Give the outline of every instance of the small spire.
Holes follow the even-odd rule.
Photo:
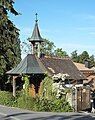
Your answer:
[[[34,21],[38,22],[37,16],[38,14],[36,12],[35,16],[36,14],[36,20]]]
[[[38,19],[37,16],[38,14],[36,12],[35,16],[36,18],[35,19],[35,23],[36,21],[35,25],[31,38],[28,40],[33,43],[37,42],[41,42],[39,43],[43,42],[43,38],[41,37],[40,32],[38,26],[38,22],[37,24]]]
[[[31,42],[32,46],[32,54],[36,54],[35,53],[36,50],[38,54],[38,57],[40,57],[40,44],[44,41],[40,34],[40,31],[39,30],[37,20],[38,22],[37,16],[38,14],[36,12],[35,17],[36,15],[35,23],[36,21],[34,28],[31,38],[30,37],[29,42]],[[35,48],[36,46],[37,45],[37,48]],[[37,43],[38,44],[36,44],[36,43]]]

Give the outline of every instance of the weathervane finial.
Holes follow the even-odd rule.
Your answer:
[[[38,14],[36,12],[35,16],[36,14],[36,21],[35,19],[36,23],[38,21],[37,16]]]

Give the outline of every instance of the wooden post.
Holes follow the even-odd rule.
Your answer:
[[[77,107],[78,103],[78,94],[77,93],[78,91],[76,87],[75,92],[75,110],[77,113],[78,109],[78,105]]]
[[[14,75],[13,78],[13,96],[16,97],[16,80],[15,82],[16,77]]]
[[[91,112],[94,113],[95,113],[94,104],[94,100],[92,100],[92,108]]]
[[[38,58],[40,58],[40,43],[38,43]]]
[[[34,44],[32,42],[32,54],[34,54]]]

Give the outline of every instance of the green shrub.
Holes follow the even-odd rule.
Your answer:
[[[53,102],[52,111],[57,112],[69,112],[73,111],[73,110],[67,101],[63,98],[59,99],[57,99],[53,100]]]
[[[7,105],[8,106],[12,106],[13,102],[14,102],[14,98],[10,92],[2,91],[0,91],[0,104]]]
[[[17,107],[26,109],[30,110],[34,110],[35,106],[35,102],[34,98],[31,97],[26,95],[24,96],[25,95],[21,96],[17,99]]]
[[[52,100],[49,100],[45,98],[39,98],[39,97],[35,100],[36,104],[35,102],[36,106],[36,111],[52,111]]]
[[[50,98],[51,100],[52,96],[52,87],[53,81],[51,77],[47,76],[47,78],[46,76],[42,82],[42,86],[41,91],[42,97]]]
[[[37,96],[34,98],[28,95],[26,95],[23,91],[19,91],[18,90],[17,95],[15,99],[12,95],[12,93],[4,91],[0,91],[0,104],[10,106],[22,108],[34,111],[42,111],[57,112],[71,112],[72,110],[72,109],[68,102],[66,102],[65,98],[59,99],[54,98],[52,99],[48,99],[45,97],[39,97]]]

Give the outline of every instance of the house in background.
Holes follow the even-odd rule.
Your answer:
[[[86,86],[90,86],[90,90],[91,90],[90,94],[90,98],[91,102],[92,106],[91,104],[92,108],[91,109],[93,110],[91,111],[95,113],[95,67],[92,67],[91,69],[90,64],[87,60],[85,63],[85,64],[78,63],[74,63],[76,66],[80,71],[82,73],[86,76],[86,80],[83,81],[83,84]]]
[[[77,68],[73,63],[70,58],[65,58],[51,57],[47,56],[45,57],[44,57],[40,59],[43,64],[47,70],[50,74],[52,76],[58,74],[58,73],[67,74],[69,75],[69,77],[66,81],[65,79],[65,84],[71,85],[69,84],[76,85],[80,85],[78,86],[83,85],[83,80],[87,79],[85,77]]]
[[[59,74],[57,73],[62,73],[60,74],[66,75],[66,74],[70,76],[66,78],[68,79],[65,79],[64,82],[65,86],[71,90],[71,92],[66,95],[67,100],[74,109],[76,111],[78,111],[90,109],[91,105],[90,98],[90,87],[88,86],[84,86],[83,81],[87,80],[86,79],[86,76],[84,75],[83,74],[76,66],[70,58],[66,58],[50,57],[46,56],[46,57],[41,58],[41,60],[43,64],[47,70],[50,74],[52,76]]]
[[[86,63],[85,64],[79,63],[75,63],[74,61],[74,63],[78,69],[79,69],[81,73],[83,73],[84,76],[85,74],[86,80],[83,81],[83,85],[84,84],[90,85],[92,91],[94,91],[95,89],[95,68],[93,67],[91,68],[89,64],[90,64],[90,63],[86,61]]]

